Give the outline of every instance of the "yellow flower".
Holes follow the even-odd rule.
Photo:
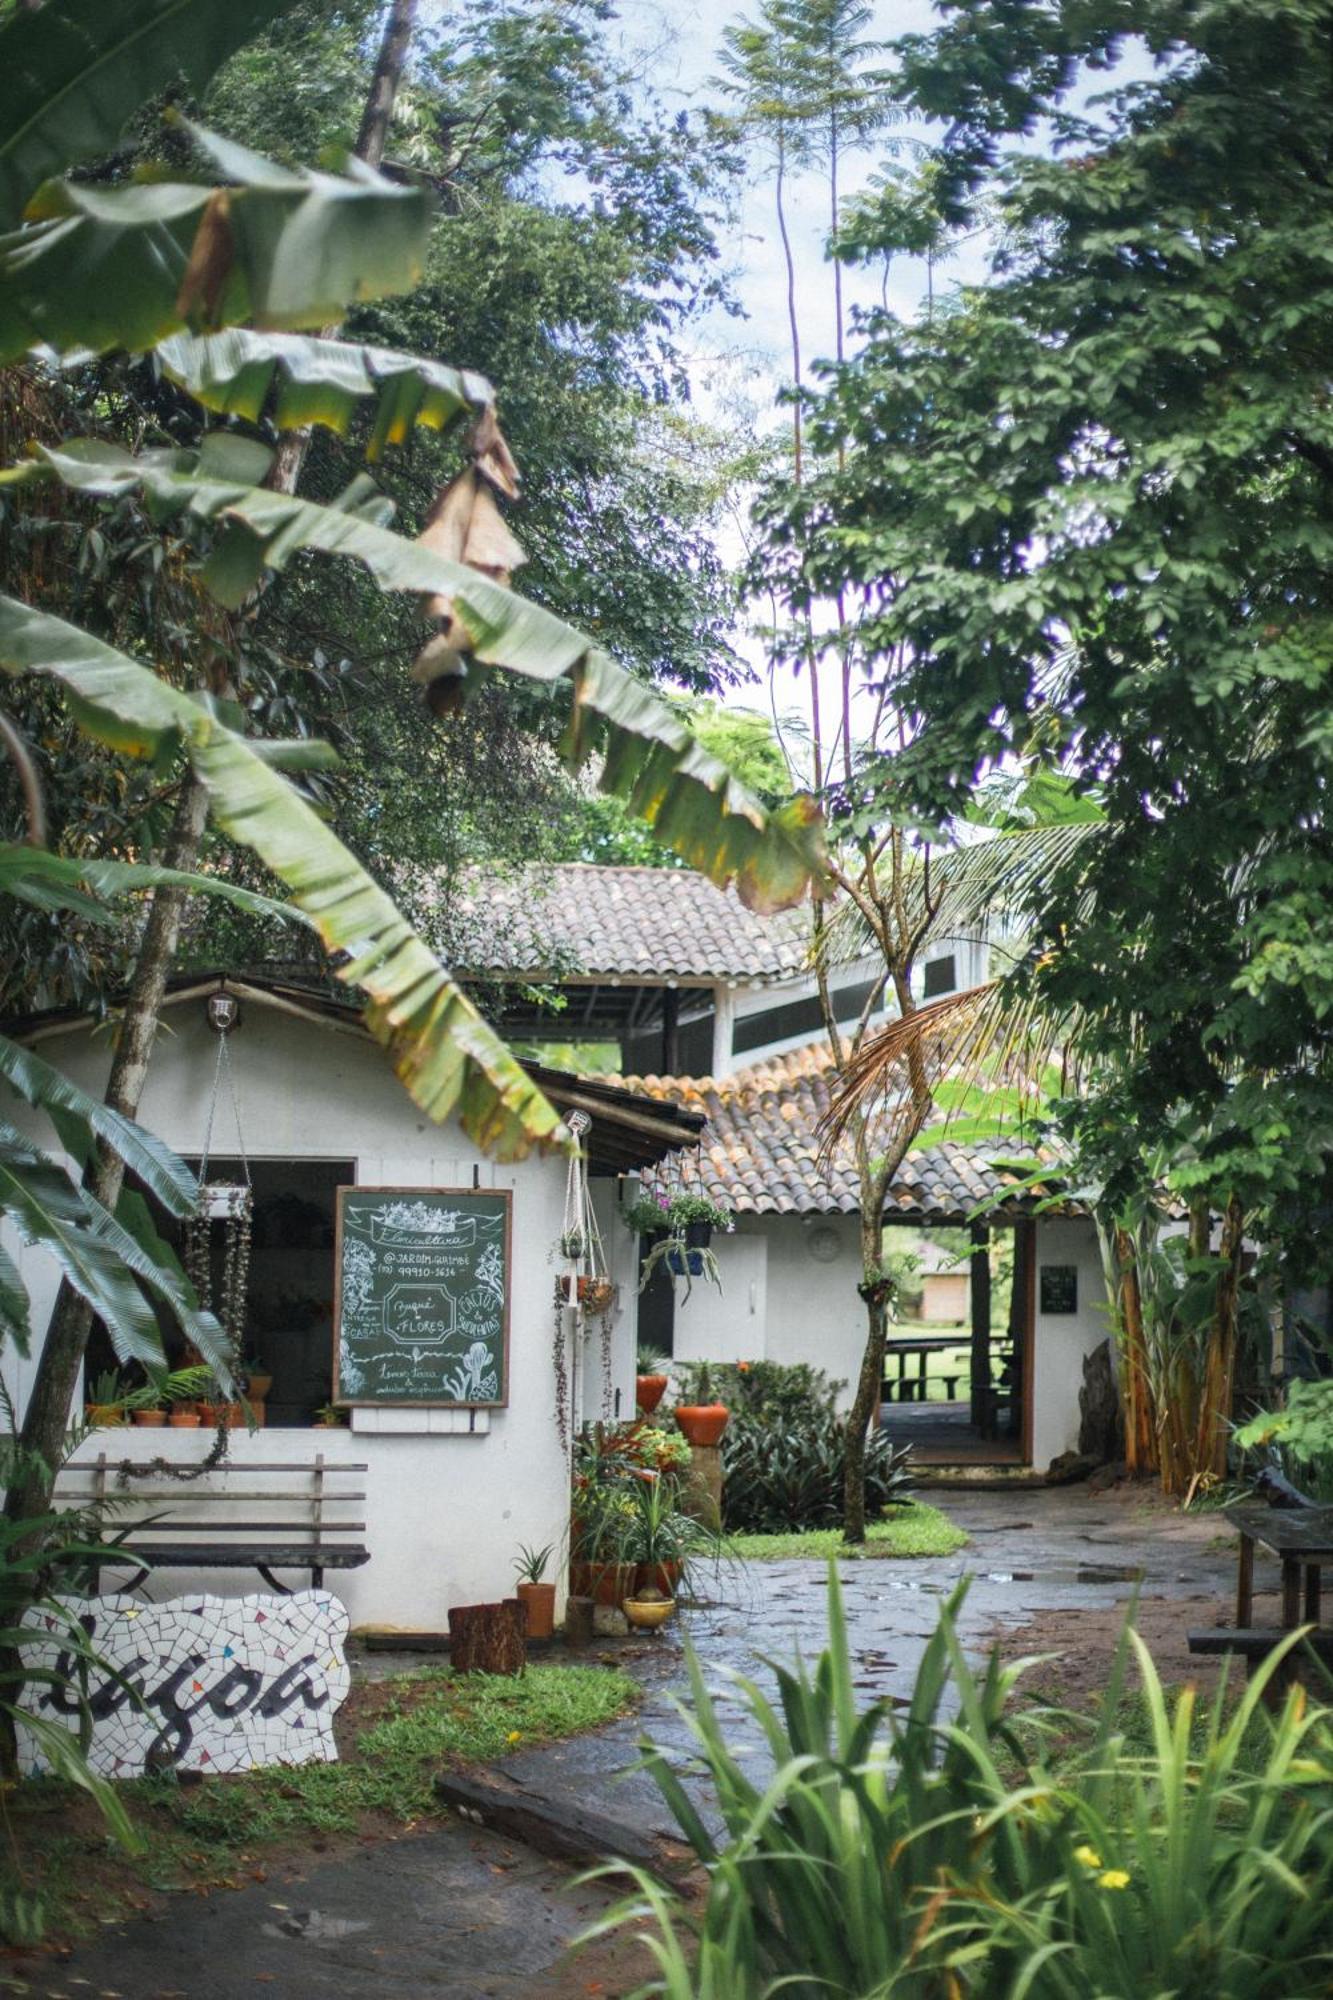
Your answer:
[[[1098,1886],[1107,1890],[1122,1890],[1129,1886],[1131,1878],[1128,1872],[1122,1869],[1108,1869],[1098,1877]]]
[[[521,1732],[517,1730],[511,1730],[508,1734],[506,1739],[508,1743],[512,1745],[521,1741]]]
[[[1101,1858],[1091,1846],[1085,1844],[1073,1850],[1073,1859],[1090,1869],[1099,1869],[1102,1865]]]

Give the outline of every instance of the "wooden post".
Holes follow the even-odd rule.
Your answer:
[[[1246,1629],[1252,1624],[1254,1556],[1255,1543],[1250,1535],[1242,1533],[1240,1537],[1237,1590],[1236,1623],[1238,1629]]]
[[[993,1402],[990,1379],[991,1290],[989,1255],[989,1227],[984,1222],[971,1224],[970,1294],[971,1322],[971,1423],[986,1437],[993,1432]]]

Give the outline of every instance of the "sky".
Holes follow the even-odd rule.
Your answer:
[[[691,374],[695,409],[708,420],[724,426],[741,406],[763,425],[790,421],[777,407],[778,392],[791,378],[785,271],[776,223],[770,158],[756,151],[734,222],[720,246],[742,317],[716,312],[691,335]],[[724,25],[755,16],[756,0],[730,8],[700,0],[618,0],[618,30],[625,53],[645,65],[647,78],[669,107],[721,102],[719,53]],[[827,182],[814,172],[795,178],[788,191],[787,209],[797,275],[798,315],[804,369],[834,351],[833,287],[825,249],[830,223]],[[926,296],[927,273],[921,260],[903,259],[884,272],[847,269],[844,278],[846,306],[888,304],[910,316]],[[787,669],[770,688],[763,646],[739,623],[732,644],[760,678],[723,695],[728,705],[804,714],[809,697]],[[928,0],[875,0],[865,37],[887,42],[907,33],[928,32],[938,21]],[[923,135],[905,127],[844,161],[841,177],[843,198],[864,187],[896,142],[905,163]],[[984,244],[957,256],[937,281],[947,283],[982,275]],[[724,560],[737,565],[745,552],[741,523],[723,521],[717,537]]]

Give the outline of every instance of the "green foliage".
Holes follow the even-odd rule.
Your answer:
[[[936,1559],[951,1555],[967,1545],[967,1535],[939,1509],[916,1499],[895,1505],[886,1520],[869,1522],[865,1543],[848,1544],[837,1528],[791,1530],[768,1533],[740,1532],[728,1537],[729,1552],[742,1561],[822,1560],[855,1561],[881,1558],[904,1559]]]
[[[841,1527],[845,1517],[846,1422],[822,1407],[760,1415],[734,1412],[722,1439],[724,1480],[723,1525],[730,1532],[778,1533],[794,1530]],[[865,1451],[865,1503],[868,1517],[877,1519],[886,1506],[904,1501],[912,1483],[908,1468],[910,1448],[895,1449],[884,1431],[877,1429],[868,1435]]]
[[[114,151],[131,116],[150,94],[183,80],[196,84],[208,78],[236,49],[285,6],[287,0],[65,0],[40,23],[31,9],[13,12],[0,33],[0,218],[14,224],[41,183],[79,161]]]
[[[158,182],[110,189],[66,181],[50,183],[29,205],[24,226],[0,238],[0,361],[13,362],[41,342],[63,354],[146,349],[187,328],[200,331],[249,322],[268,330],[319,326],[340,315],[349,299],[371,299],[409,284],[422,265],[430,208],[423,190],[396,187],[353,160],[346,176],[292,172],[196,126],[187,125],[190,136],[232,186],[223,195],[209,184]]]
[[[764,1424],[780,1424],[791,1419],[832,1414],[842,1382],[829,1382],[824,1372],[807,1363],[785,1364],[764,1360],[738,1364],[710,1364],[710,1386],[731,1411]]]
[[[1128,7],[1019,9],[982,0],[904,46],[904,100],[947,132],[929,164],[931,198],[948,228],[994,223],[990,280],[911,320],[878,314],[813,424],[823,469],[802,498],[773,490],[766,505],[780,549],[815,590],[855,601],[867,673],[913,723],[906,751],[874,773],[867,818],[904,805],[932,823],[971,806],[977,777],[1019,769],[1102,817],[1031,895],[1034,947],[1017,980],[1025,997],[1068,1024],[1082,1090],[1068,1117],[1118,1196],[1134,1187],[1144,1147],[1165,1143],[1173,1180],[1222,1208],[1232,1192],[1293,1264],[1326,1265],[1333,1077],[1329,1064],[1329,782],[1330,528],[1333,458],[1326,408],[1333,274],[1323,160],[1333,116],[1321,82],[1328,27],[1323,7],[1138,0]],[[859,248],[877,259],[904,242],[902,204],[890,202]],[[1125,37],[1157,59],[1149,75],[1116,67]],[[1026,143],[1038,127],[1060,136],[1054,151]]]
[[[926,1649],[908,1706],[859,1705],[837,1574],[830,1566],[828,1647],[814,1668],[778,1666],[779,1706],[746,1681],[738,1691],[776,1770],[767,1782],[731,1748],[735,1728],[719,1714],[692,1653],[689,1721],[723,1828],[720,1837],[703,1820],[666,1755],[649,1747],[647,1764],[708,1876],[707,1902],[695,1919],[643,1876],[637,1897],[598,1928],[646,1922],[660,1975],[642,1990],[684,2000],[755,2000],[776,1990],[877,2000],[1022,1994],[1033,2000],[1132,2000],[1168,1992],[1180,2000],[1274,2000],[1324,1989],[1332,1963],[1326,1900],[1333,1876],[1331,1716],[1294,1693],[1270,1716],[1262,1707],[1271,1661],[1234,1705],[1224,1691],[1202,1710],[1191,1688],[1169,1702],[1138,1634],[1128,1634],[1143,1690],[1146,1744],[1127,1742],[1119,1727],[1123,1649],[1096,1724],[1015,1701],[1023,1666],[1003,1667],[994,1653],[979,1674],[969,1668],[955,1628],[965,1586],[954,1592]]]
[[[514,1568],[519,1581],[536,1584],[542,1581],[554,1550],[553,1543],[536,1548],[522,1544]]]
[[[1258,1412],[1236,1430],[1235,1443],[1245,1451],[1276,1449],[1288,1463],[1294,1481],[1319,1499],[1333,1499],[1333,1378],[1296,1379],[1289,1384],[1283,1409]]]

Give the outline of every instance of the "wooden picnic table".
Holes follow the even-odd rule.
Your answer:
[[[933,1354],[956,1351],[966,1346],[966,1337],[928,1336],[915,1339],[888,1341],[885,1351],[886,1374],[885,1381],[886,1391],[896,1387],[899,1401],[926,1399],[927,1378],[926,1371],[927,1358]],[[891,1378],[886,1372],[889,1357],[897,1358],[897,1374]],[[918,1366],[914,1375],[908,1375],[906,1363],[910,1357],[916,1357]]]
[[[1303,1624],[1320,1626],[1322,1567],[1333,1566],[1333,1506],[1318,1505],[1287,1508],[1258,1504],[1243,1504],[1224,1509],[1224,1517],[1239,1534],[1235,1629],[1189,1633],[1190,1650],[1198,1653],[1237,1652],[1253,1662],[1264,1657],[1283,1636]],[[1258,1628],[1253,1625],[1254,1553],[1257,1545],[1275,1554],[1281,1565],[1281,1605],[1279,1627]],[[1317,1631],[1306,1640],[1322,1658],[1333,1656],[1333,1632]]]

